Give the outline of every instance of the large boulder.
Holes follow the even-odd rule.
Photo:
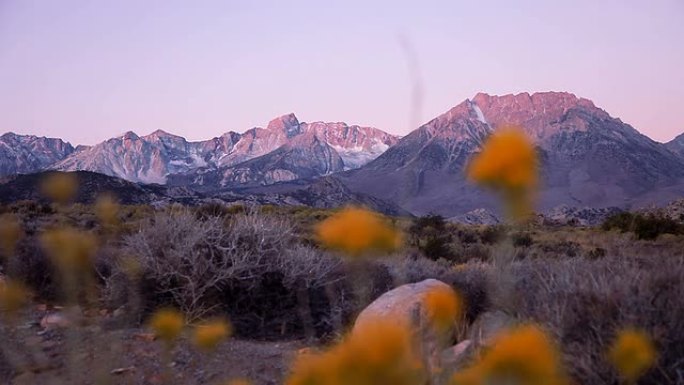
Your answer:
[[[359,314],[351,333],[358,333],[362,328],[371,327],[379,321],[388,320],[392,323],[406,327],[411,331],[420,349],[423,353],[424,363],[431,373],[444,373],[442,361],[442,350],[452,342],[459,319],[454,319],[452,328],[438,330],[435,322],[430,319],[426,307],[426,300],[430,292],[445,290],[456,294],[451,286],[434,279],[428,279],[421,282],[403,285],[387,292],[374,301]]]
[[[438,280],[432,279],[428,279],[423,281],[400,286],[383,294],[363,310],[358,316],[355,322],[352,332],[364,327],[369,324],[375,322],[380,319],[389,319],[394,323],[398,323],[410,328],[415,328],[420,326],[429,324],[424,304],[427,294],[433,290],[454,290],[449,285]],[[454,325],[458,322],[455,318]]]

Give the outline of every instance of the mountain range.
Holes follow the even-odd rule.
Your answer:
[[[171,179],[178,183],[204,186],[208,184],[225,187],[248,183],[265,184],[324,175],[361,166],[378,156],[397,141],[397,137],[374,128],[338,123],[300,123],[293,113],[272,120],[265,128],[257,127],[240,134],[232,131],[206,141],[190,142],[181,137],[159,130],[145,136],[139,136],[133,132],[127,132],[121,136],[110,139],[91,147],[83,147],[46,166],[51,169],[66,171],[83,170],[97,172],[136,182],[165,184]]]
[[[461,103],[401,138],[374,128],[340,123],[300,122],[293,113],[272,120],[265,128],[255,127],[241,134],[231,131],[210,140],[193,142],[160,130],[144,136],[129,132],[93,146],[74,146],[61,140],[9,133],[0,136],[0,176],[36,172],[50,169],[66,171],[91,171],[139,183],[166,184],[168,188],[186,188],[204,195],[236,200],[239,195],[285,204],[292,201],[324,207],[353,202],[365,202],[395,213],[406,211],[415,214],[437,213],[451,217],[482,209],[498,211],[497,199],[466,180],[463,172],[471,156],[479,151],[487,136],[503,126],[512,125],[522,127],[535,143],[541,162],[541,187],[537,197],[541,211],[561,206],[605,208],[614,206],[624,208],[663,203],[684,196],[684,134],[665,144],[655,142],[587,100],[562,91],[496,96],[481,93]]]

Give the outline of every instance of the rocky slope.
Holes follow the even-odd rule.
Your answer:
[[[164,186],[139,184],[101,174],[85,171],[80,171],[76,173],[79,187],[74,201],[78,203],[92,203],[102,194],[106,193],[115,195],[122,204],[151,204],[174,201]],[[40,184],[45,176],[54,171],[48,171],[25,175],[16,175],[4,178],[0,183],[0,203],[6,204],[18,201],[29,200],[43,202],[50,201],[41,194]]]
[[[19,135],[11,132],[0,136],[0,176],[31,173],[41,170],[63,159],[73,153],[75,150],[72,145],[59,139],[53,138],[39,137],[31,135]]]
[[[397,141],[397,137],[374,128],[357,126],[350,126],[345,123],[299,122],[292,113],[272,120],[265,129],[255,128],[244,133],[232,152],[216,167],[199,168],[188,172],[170,176],[169,183],[175,185],[188,185],[207,190],[252,185],[263,185],[325,175],[336,172],[360,167],[378,156]]]
[[[208,195],[202,194],[188,188],[136,183],[119,178],[87,171],[76,171],[79,187],[74,202],[78,203],[91,204],[102,194],[113,194],[121,204],[147,204],[157,206],[164,206],[173,203],[179,203],[196,206],[208,203],[249,205],[256,204],[266,204],[290,206],[305,206],[319,208],[333,208],[348,205],[361,205],[388,215],[407,216],[411,214],[396,205],[378,198],[359,193],[354,193],[333,177],[326,177],[305,181],[299,180],[277,185],[246,187],[234,190],[218,192]],[[6,176],[0,179],[0,204],[9,204],[20,201],[33,201],[47,203],[48,199],[42,195],[40,185],[44,177],[54,170],[30,174]]]
[[[542,217],[545,224],[569,225],[590,226],[596,226],[601,224],[605,219],[622,211],[614,207],[597,208],[583,207],[584,208],[574,207],[570,207],[566,205],[561,205],[546,212]]]
[[[410,213],[394,203],[365,194],[353,192],[333,176],[328,176],[309,180],[301,180],[264,186],[257,186],[221,192],[214,195],[226,201],[241,203],[251,203],[313,207],[318,208],[335,208],[347,205],[360,205],[384,214],[398,216],[410,216]]]
[[[492,131],[507,125],[521,126],[534,139],[540,155],[542,183],[537,206],[543,212],[559,205],[601,207],[627,207],[655,201],[665,203],[684,193],[684,161],[662,145],[642,135],[630,126],[611,116],[588,100],[566,93],[546,92],[546,93],[493,96],[478,93],[472,100],[467,100],[412,132],[375,160],[357,170],[347,172],[340,178],[353,190],[389,199],[416,214],[435,212],[447,216],[454,216],[480,208],[498,210],[496,198],[465,180],[464,170],[470,157],[478,151],[484,140]]]
[[[668,142],[664,145],[671,151],[680,156],[684,159],[684,133],[682,133],[675,138],[669,142]]]
[[[295,180],[303,178],[313,178],[344,170],[345,165],[343,159],[335,149],[311,132],[306,132],[293,138],[285,144],[261,156],[244,161],[235,165],[185,174],[171,175],[168,181],[170,185],[190,185],[200,189],[209,191],[220,189],[264,185]]]
[[[650,207],[646,207],[639,211],[644,214],[652,214],[669,218],[680,222],[684,224],[684,197],[670,202],[666,205],[658,207],[654,206]]]
[[[57,170],[70,171],[81,170],[96,172],[118,177],[135,182],[164,184],[169,174],[179,173],[214,164],[233,149],[234,145],[238,138],[235,133],[228,133],[208,141],[200,142],[189,142],[181,137],[158,130],[149,135],[141,137],[131,131],[119,136],[78,152],[50,167]]]
[[[331,123],[315,122],[313,123],[302,123],[302,131],[314,136],[329,145],[339,154],[343,161],[345,169],[356,169],[366,164],[379,156],[398,141],[398,137],[371,127],[363,127],[356,125],[349,126],[345,123]]]

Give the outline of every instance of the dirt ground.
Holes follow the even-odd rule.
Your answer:
[[[9,334],[6,325],[0,325],[2,332],[2,349],[6,357],[0,357],[0,384],[32,385],[111,384],[149,385],[164,384],[225,384],[232,379],[248,379],[253,384],[282,384],[293,357],[306,345],[303,341],[257,341],[230,339],[225,342],[213,353],[198,352],[184,337],[168,352],[164,343],[154,339],[147,329],[109,329],[103,317],[91,318],[83,326],[66,328],[45,328],[39,321],[50,311],[33,313],[27,322],[25,317]],[[20,373],[10,373],[10,362],[24,368]]]

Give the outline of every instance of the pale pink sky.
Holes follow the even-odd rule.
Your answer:
[[[411,74],[399,36],[409,41],[415,54],[423,96],[422,123],[481,91],[494,94],[555,90],[568,91],[587,98],[654,139],[665,142],[684,130],[684,0],[462,1],[453,0],[393,1],[350,0],[340,1],[301,0],[205,1],[155,0],[78,1],[0,0],[0,130],[61,137],[75,144],[93,144],[131,129],[143,135],[160,128],[193,140],[211,138],[229,130],[241,131],[265,124],[275,116],[294,111],[302,121],[343,121],[373,126],[404,135],[417,125],[411,115]]]

